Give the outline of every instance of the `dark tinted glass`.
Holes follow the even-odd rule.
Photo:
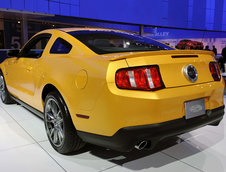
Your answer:
[[[61,38],[57,38],[52,47],[51,48],[50,53],[53,54],[68,54],[70,51],[72,47],[72,45],[63,39]]]
[[[20,54],[19,55],[20,57],[24,57],[37,58],[41,57],[42,54],[51,36],[50,34],[42,34],[38,35],[30,40],[25,46],[22,50]]]
[[[120,52],[128,52],[145,51],[149,51],[170,50],[174,50],[173,48],[164,44],[151,39],[134,34],[112,31],[90,31],[85,30],[81,31],[76,31],[68,32],[68,33],[76,38],[96,53],[99,54],[115,53]]]

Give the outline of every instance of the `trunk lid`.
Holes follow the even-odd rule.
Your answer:
[[[161,76],[166,88],[177,87],[189,85],[199,84],[213,81],[213,78],[210,72],[209,67],[209,62],[214,60],[213,53],[209,51],[195,50],[170,50],[168,51],[161,51],[145,52],[133,53],[121,55],[116,56],[110,59],[110,61],[115,61],[125,59],[129,67],[145,66],[150,65],[158,65],[159,67]],[[184,71],[187,65],[193,65],[197,71],[198,75],[198,81],[192,82],[188,79]]]

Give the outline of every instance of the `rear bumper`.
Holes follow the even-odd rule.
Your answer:
[[[136,126],[122,128],[119,130],[111,137],[107,136],[98,135],[80,131],[78,131],[78,135],[86,142],[94,144],[112,149],[120,151],[129,151],[133,149],[136,144],[143,140],[150,141],[153,148],[160,140],[165,138],[185,133],[198,128],[202,127],[206,125],[215,125],[223,119],[224,111],[224,106],[222,106],[212,110],[207,110],[205,115],[187,120],[183,118],[162,123],[148,125]]]

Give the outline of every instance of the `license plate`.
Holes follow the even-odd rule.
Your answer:
[[[196,100],[185,102],[185,118],[188,119],[203,115],[205,114],[205,100],[203,99],[198,99],[200,100]]]

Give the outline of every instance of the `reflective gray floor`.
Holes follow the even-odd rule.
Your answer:
[[[0,170],[4,172],[11,171],[31,172],[36,171],[53,171],[94,172],[100,171],[111,172],[123,172],[140,171],[144,172],[148,171],[157,171],[180,172],[184,171],[191,172],[201,171],[220,172],[226,171],[226,119],[224,119],[218,127],[207,126],[189,133],[175,137],[160,143],[156,149],[151,151],[135,151],[128,153],[121,153],[92,145],[88,145],[82,150],[76,154],[68,156],[61,155],[54,151],[47,140],[46,134],[45,133],[43,121],[19,105],[5,105],[0,102]]]

